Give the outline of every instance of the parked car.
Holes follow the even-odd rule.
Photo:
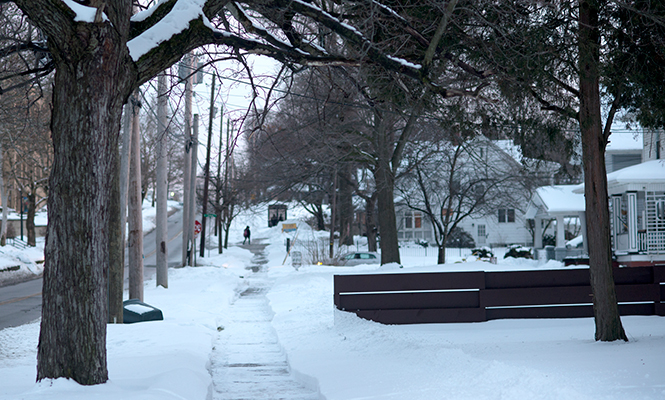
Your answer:
[[[353,252],[345,254],[341,257],[341,265],[346,266],[353,266],[363,264],[380,264],[380,258],[378,254],[373,252]]]

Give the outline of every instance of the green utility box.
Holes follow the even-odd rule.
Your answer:
[[[163,320],[163,316],[162,311],[137,299],[130,299],[123,302],[123,323],[131,323],[147,321]]]

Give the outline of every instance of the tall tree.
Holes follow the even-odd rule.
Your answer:
[[[621,25],[612,13],[617,9],[633,7],[628,3],[580,0],[579,2],[541,3],[526,2],[485,4],[475,9],[479,19],[487,28],[484,35],[477,35],[473,46],[496,74],[501,92],[505,97],[523,101],[525,93],[538,103],[542,111],[558,113],[578,123],[581,134],[585,185],[587,232],[591,281],[593,286],[596,329],[596,339],[604,341],[626,340],[616,303],[612,266],[604,154],[611,133],[610,129],[616,113],[626,102],[627,74],[617,72],[625,68],[625,58],[611,56],[616,28]],[[651,14],[653,18],[662,20],[662,16]],[[623,67],[617,68],[617,60]]]
[[[600,50],[601,40],[599,20],[601,1],[593,0],[579,0],[579,78],[580,100],[579,120],[582,137],[587,229],[591,281],[596,329],[595,336],[596,340],[611,341],[619,339],[628,340],[621,323],[616,294],[612,266],[612,254],[607,183],[604,155],[609,135],[609,130],[604,131],[601,119],[600,76]]]
[[[68,377],[82,384],[97,384],[108,380],[105,349],[107,310],[107,278],[113,237],[121,231],[117,205],[118,137],[122,107],[133,90],[171,65],[192,49],[208,44],[222,45],[238,58],[250,52],[271,56],[279,61],[310,65],[336,65],[359,66],[366,63],[406,76],[439,97],[480,96],[485,73],[470,69],[473,81],[441,79],[437,63],[446,59],[440,47],[456,2],[418,6],[427,23],[414,27],[399,13],[412,11],[411,4],[389,7],[377,2],[272,2],[249,2],[240,7],[235,3],[220,0],[162,1],[132,20],[132,0],[101,1],[14,0],[15,5],[48,37],[47,48],[37,47],[34,42],[18,44],[0,53],[48,51],[52,60],[45,65],[27,66],[26,77],[55,69],[51,127],[55,158],[50,178],[48,206],[49,220],[37,371],[37,379]],[[390,181],[389,154],[381,158],[380,175]],[[379,211],[390,209],[391,195],[379,195]],[[444,62],[464,72],[465,63],[454,59]],[[319,45],[321,35],[336,45],[324,50]]]
[[[471,216],[481,216],[493,214],[500,208],[509,208],[518,209],[529,200],[528,172],[522,165],[499,149],[490,141],[482,136],[475,137],[446,131],[443,135],[431,136],[410,152],[406,158],[411,166],[409,172],[403,175],[398,183],[398,187],[407,206],[424,214],[434,226],[434,237],[438,250],[438,264],[444,264],[447,245],[450,237],[463,220]]]

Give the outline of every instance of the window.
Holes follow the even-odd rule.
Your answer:
[[[408,211],[406,213],[405,211],[404,222],[404,228],[408,229],[412,229],[413,227],[413,216],[412,212]]]
[[[431,228],[425,219],[422,212],[410,210],[402,213],[401,225],[398,231],[398,239],[403,240],[421,239],[424,237],[429,237],[428,232]]]
[[[515,209],[498,209],[498,222],[501,223],[508,223],[515,222]]]

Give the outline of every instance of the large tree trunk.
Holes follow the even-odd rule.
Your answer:
[[[445,264],[446,262],[446,247],[445,240],[443,243],[438,246],[438,251],[437,264]]]
[[[366,203],[365,214],[365,222],[368,245],[368,251],[373,252],[377,252],[376,229],[375,215],[376,201],[376,197],[377,196],[373,195],[365,199]]]
[[[602,341],[627,340],[621,321],[616,296],[613,275],[607,183],[604,154],[607,141],[602,132],[599,84],[599,46],[600,40],[597,28],[598,22],[599,5],[597,1],[580,1],[579,24],[580,83],[580,126],[582,137],[586,208],[587,236],[589,247],[590,275],[592,289],[596,330],[595,338]]]
[[[73,43],[66,53],[53,52],[57,67],[55,77],[51,128],[53,140],[54,160],[49,183],[48,214],[49,221],[47,233],[42,299],[42,315],[37,360],[37,379],[66,377],[86,385],[106,382],[108,378],[106,351],[107,292],[107,275],[109,268],[109,241],[113,226],[108,200],[117,192],[111,187],[117,182],[114,177],[117,172],[117,141],[122,106],[126,100],[135,72],[128,68],[131,63],[124,41],[118,39],[116,29],[110,24],[78,24],[80,42]],[[96,41],[100,45],[90,46],[88,41]]]
[[[375,173],[375,180],[377,187],[377,195],[378,217],[380,238],[381,256],[381,264],[392,263],[400,263],[400,258],[398,240],[397,236],[396,221],[393,192],[394,186],[394,178],[390,170],[388,163],[380,160],[380,164]]]
[[[395,210],[394,201],[394,184],[395,178],[392,167],[393,158],[395,149],[394,126],[386,127],[390,124],[385,121],[382,113],[375,109],[374,112],[374,131],[376,146],[376,153],[377,157],[375,170],[373,171],[376,188],[381,255],[381,264],[392,263],[400,263],[400,259]]]
[[[338,172],[339,185],[338,196],[339,224],[340,224],[340,234],[339,245],[345,245],[350,246],[354,244],[352,231],[352,227],[354,212],[352,196],[354,187],[351,183],[350,165],[344,163]]]

